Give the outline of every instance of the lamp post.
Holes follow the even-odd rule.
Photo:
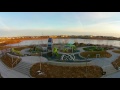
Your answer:
[[[42,51],[41,54],[40,59],[39,68],[39,72],[40,70],[39,75],[41,72],[41,61]]]
[[[42,51],[41,54],[40,59],[39,70],[37,71],[38,73],[38,75],[43,75],[44,74],[41,70],[41,61]]]
[[[86,59],[86,74],[87,72],[87,57]]]
[[[72,54],[73,52],[73,46],[71,47],[72,49]]]

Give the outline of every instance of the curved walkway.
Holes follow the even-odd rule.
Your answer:
[[[29,76],[23,74],[14,70],[7,68],[0,60],[0,72],[2,77],[5,78],[29,78]]]
[[[88,63],[90,64],[95,65],[102,67],[103,71],[107,72],[105,73],[107,74],[102,77],[107,77],[107,76],[112,74],[118,71],[118,70],[115,69],[111,63],[112,62],[117,59],[120,55],[120,54],[112,52],[113,50],[107,50],[107,52],[109,52],[112,56],[109,58],[92,58],[91,57],[92,61]],[[80,47],[82,48],[77,48],[82,52],[86,52],[82,49],[86,47]],[[116,47],[114,50],[117,50]]]
[[[101,77],[103,78],[120,78],[120,71],[118,71],[114,73],[106,76]]]
[[[14,67],[13,69],[8,68],[0,59],[0,73],[3,78],[31,78],[29,76],[19,72],[15,70],[14,71]],[[47,59],[43,57],[33,56],[27,56],[25,57],[20,57],[22,58],[22,62],[24,62],[30,64],[32,67],[32,65],[41,61],[42,62],[47,62],[48,60]],[[0,55],[1,57],[2,55],[3,54]],[[15,55],[10,55],[13,56]],[[40,61],[40,59],[41,59],[41,60]]]
[[[48,60],[46,58],[37,56],[27,56],[25,57],[21,57],[23,62],[29,63],[30,64],[34,64],[40,62],[47,62]]]

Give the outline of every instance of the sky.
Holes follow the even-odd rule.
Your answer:
[[[91,35],[98,36],[96,35],[103,36],[109,36],[120,37],[120,12],[0,12],[0,37],[7,36],[7,37],[16,36],[32,36],[51,35]]]

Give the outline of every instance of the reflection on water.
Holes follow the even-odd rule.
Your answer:
[[[59,43],[69,43],[73,44],[75,42],[82,43],[84,43],[89,44],[87,43],[91,44],[95,44],[106,45],[118,46],[119,48],[120,44],[120,41],[114,40],[99,40],[85,39],[53,39],[53,43],[56,43],[54,44]],[[21,42],[17,44],[8,44],[13,46],[24,45],[36,45],[43,44],[47,44],[48,40],[46,39],[42,40],[26,40]]]

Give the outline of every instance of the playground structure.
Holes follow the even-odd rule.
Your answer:
[[[64,45],[63,49],[60,51],[67,53],[72,53],[76,52],[77,49],[75,45],[71,44],[68,44]]]
[[[60,60],[65,61],[75,61],[76,57],[75,54],[76,54],[80,53],[79,52],[76,47],[75,45],[67,43],[68,44],[65,44],[61,50],[60,51],[60,52],[62,55],[60,59]],[[77,52],[78,52],[79,53],[77,53]]]
[[[16,55],[21,56],[22,56],[21,52],[17,50],[16,50],[13,48],[11,48],[11,52]]]
[[[54,47],[52,52],[54,56],[58,56],[58,48]]]
[[[53,44],[53,39],[52,38],[48,38],[48,42],[47,49],[47,54],[48,56],[52,56]]]
[[[34,47],[29,49],[31,50],[28,50],[32,53],[39,53],[43,50],[41,46],[32,46]]]
[[[78,50],[77,49],[75,45],[71,44],[68,43],[63,45],[64,44],[60,45],[53,45],[53,40],[51,39],[52,40],[48,39],[48,46],[47,50],[48,48],[47,52],[48,50],[47,55],[44,54],[42,55],[50,60],[65,61],[69,61],[67,62],[72,61],[76,61],[76,57],[78,59],[83,59],[83,57],[81,57],[78,55],[80,51]]]
[[[53,44],[53,40],[52,38],[48,38],[48,43],[46,47],[43,47],[46,49],[43,49],[42,43],[41,45],[36,45],[32,46],[32,48],[27,49],[21,52],[16,50],[13,48],[12,47],[11,52],[17,55],[22,56],[23,53],[23,56],[41,56],[41,54],[42,52],[42,56],[48,59],[48,60],[57,61],[62,61],[67,62],[71,61],[69,62],[74,61],[72,62],[79,61],[85,61],[85,58],[80,55],[78,54],[80,54],[80,50],[78,50],[76,46],[73,44],[68,43],[64,44]]]
[[[68,61],[74,61],[75,59],[75,58],[74,54],[63,54],[61,58],[61,60]]]

